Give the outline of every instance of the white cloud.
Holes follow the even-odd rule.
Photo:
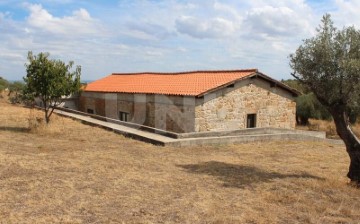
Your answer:
[[[315,29],[320,22],[321,16],[326,12],[330,12],[333,16],[336,26],[340,27],[351,24],[360,25],[360,2],[356,0],[333,0],[329,1],[301,0],[257,0],[249,1],[227,0],[176,0],[156,1],[138,0],[140,1],[122,0],[115,3],[111,1],[55,0],[39,0],[37,4],[23,4],[18,0],[1,1],[0,14],[0,73],[7,75],[16,74],[20,79],[23,74],[27,51],[31,49],[35,53],[47,51],[54,57],[65,61],[72,60],[83,66],[83,79],[95,79],[112,72],[163,71],[172,71],[210,69],[234,69],[254,67],[267,74],[279,79],[290,73],[287,56],[301,44],[301,40],[312,36]],[[29,12],[23,17],[24,8]]]
[[[146,21],[138,21],[136,22],[128,22],[126,26],[131,32],[128,33],[128,35],[132,35],[134,37],[141,39],[164,39],[174,35],[174,33],[170,31],[164,26],[156,24],[153,24]]]
[[[5,13],[0,12],[0,23],[4,20],[5,16]]]
[[[231,16],[235,19],[239,21],[241,21],[242,20],[241,11],[239,10],[235,7],[233,5],[222,3],[215,1],[215,3],[213,5],[214,10],[217,12],[222,12],[225,14],[223,15]]]
[[[358,28],[360,28],[360,16],[359,12],[360,8],[360,1],[356,0],[336,0],[335,2],[338,10],[336,12],[332,13],[333,19],[333,21],[334,19],[336,24],[341,24],[347,26],[355,25]],[[342,29],[342,26],[338,27]]]
[[[297,12],[290,8],[282,6],[282,7],[265,6],[260,8],[255,8],[250,10],[244,23],[245,23],[249,26],[250,32],[261,37],[266,38],[272,38],[282,36],[287,36],[302,35],[308,32],[310,27],[309,21],[301,15],[300,16]]]
[[[205,38],[218,38],[227,37],[233,34],[236,29],[235,24],[231,21],[219,17],[210,19],[211,20],[201,21],[201,20],[191,16],[183,16],[176,20],[176,28],[179,33],[186,34],[193,37],[202,39]]]
[[[156,57],[163,56],[163,53],[159,51],[147,51],[144,53],[148,56],[152,57]]]
[[[27,20],[28,24],[32,27],[44,31],[55,34],[63,34],[71,36],[74,36],[86,34],[97,34],[101,32],[101,28],[97,21],[91,18],[90,14],[86,10],[81,8],[73,12],[72,16],[65,16],[61,18],[60,17],[56,17],[51,14],[39,4],[29,4],[28,7],[30,14]]]

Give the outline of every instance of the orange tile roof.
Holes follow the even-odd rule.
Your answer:
[[[174,95],[180,95],[197,96],[227,84],[233,83],[234,81],[248,77],[257,73],[257,69],[250,69],[246,70],[216,71],[199,71],[175,73],[133,73],[119,74],[115,73],[101,79],[88,84],[84,91],[103,92],[135,93]]]

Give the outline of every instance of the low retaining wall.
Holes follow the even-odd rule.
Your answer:
[[[200,132],[186,133],[178,134],[178,138],[189,138],[210,137],[235,136],[248,135],[255,135],[276,134],[294,134],[305,135],[320,138],[326,138],[326,134],[325,132],[317,131],[312,131],[296,130],[290,129],[270,128],[251,128],[247,129],[242,129],[226,131],[220,131],[204,132]]]
[[[213,145],[234,144],[254,142],[283,141],[303,141],[326,142],[333,144],[343,144],[341,140],[326,139],[325,132],[296,130],[268,128],[257,128],[226,131],[201,132],[199,133],[174,133],[126,122],[122,122],[117,120],[67,109],[62,109],[56,113],[82,121],[87,124],[94,125],[110,130],[128,137],[153,144],[164,146],[180,147],[193,146]],[[67,113],[61,113],[61,110]]]
[[[247,135],[228,136],[214,137],[202,137],[181,139],[181,140],[165,143],[166,146],[180,147],[195,146],[216,145],[231,144],[235,144],[255,142],[283,141],[300,141],[323,142],[327,142],[331,144],[343,144],[341,140],[332,140],[308,135],[292,133],[280,133],[276,134],[269,134]]]
[[[73,110],[68,108],[59,107],[55,109],[67,112],[76,114],[93,118],[98,120],[121,125],[127,127],[149,132],[172,138],[179,138],[179,134],[177,133],[164,130],[158,129],[151,127],[134,123],[122,121],[94,114],[91,114],[83,112],[77,110]]]

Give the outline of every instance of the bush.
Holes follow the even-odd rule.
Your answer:
[[[1,76],[0,78],[0,93],[7,88],[8,88],[9,84],[9,82],[3,78]]]
[[[331,120],[331,115],[317,99],[314,94],[302,85],[299,81],[295,80],[282,80],[283,83],[303,93],[303,94],[297,97],[296,100],[296,120],[298,125],[308,125],[309,123],[309,119],[313,118],[314,119]]]

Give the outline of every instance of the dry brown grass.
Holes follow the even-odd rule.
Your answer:
[[[319,143],[277,142],[208,147],[177,148],[159,147],[125,138],[119,135],[66,118],[54,116],[50,129],[45,127],[31,131],[28,125],[29,116],[42,117],[41,113],[24,108],[12,106],[0,102],[0,221],[6,223],[360,223],[360,190],[348,186],[346,177],[348,158],[343,146]]]
[[[316,131],[322,131],[326,132],[326,136],[329,138],[339,139],[339,137],[336,132],[336,128],[334,122],[332,121],[322,120],[310,119],[309,121],[309,125],[307,126],[299,126],[297,127],[298,129]],[[352,129],[357,136],[360,137],[360,124],[359,122],[353,125],[352,124]]]

